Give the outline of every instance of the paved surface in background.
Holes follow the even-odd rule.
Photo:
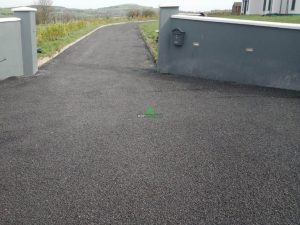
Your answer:
[[[260,225],[298,225],[300,220],[300,159],[299,155],[300,139],[300,93],[209,81],[193,78],[157,74],[138,32],[137,25],[121,25],[101,29],[65,52],[40,70],[37,77],[5,80],[0,85],[0,224],[141,224]],[[150,105],[159,113],[163,114],[163,118],[151,119],[136,118]]]

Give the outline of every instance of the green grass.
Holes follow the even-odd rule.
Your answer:
[[[218,16],[214,15],[214,17],[230,18],[235,19],[250,20],[263,21],[274,22],[291,23],[296,23],[300,24],[300,16],[268,16],[250,15],[238,15],[240,16],[234,15],[222,15]]]
[[[157,61],[158,52],[158,48],[156,40],[157,39],[157,35],[156,30],[158,30],[159,24],[158,26],[158,21],[154,21],[156,22],[149,22],[140,24],[140,29],[144,37],[144,38],[148,44],[153,55],[155,62]]]
[[[39,58],[43,58],[48,56],[52,56],[53,55],[67,45],[73,42],[82,36],[86,34],[96,28],[97,26],[92,25],[88,25],[88,26],[72,32],[67,35],[60,37],[56,39],[50,40],[39,40],[38,38],[38,48],[41,48],[43,52],[38,54]]]
[[[98,27],[102,25],[139,20],[145,20],[150,18],[139,18],[128,20],[130,19],[123,17],[125,18],[110,18],[104,19],[84,20],[76,21],[65,23],[57,23],[42,25],[37,26],[37,46],[42,49],[42,53],[39,53],[38,56],[40,58],[48,57],[53,55],[67,45],[71,43]]]

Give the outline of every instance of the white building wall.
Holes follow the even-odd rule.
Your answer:
[[[293,11],[291,11],[291,9],[292,1],[290,0],[289,13],[290,14],[300,14],[300,0],[296,0],[295,10]]]
[[[262,14],[263,6],[263,1],[261,0],[250,0],[249,3],[249,9],[247,14]]]
[[[245,1],[243,0],[242,0],[241,9],[241,14],[244,14]]]
[[[281,4],[281,0],[273,0],[273,3],[272,8],[270,13],[280,13]]]
[[[264,10],[262,14],[264,14],[262,15],[276,13],[277,7],[279,12],[280,5],[278,8],[277,5],[278,7],[278,4],[276,0],[268,0],[266,1],[266,5],[265,12]],[[271,8],[269,8],[269,6],[271,3]],[[278,0],[280,1],[282,0]]]
[[[253,15],[258,14],[256,15],[273,14],[300,14],[300,0],[296,0],[295,10],[291,10],[293,0],[273,0],[271,8],[271,10],[269,10],[269,4],[271,0],[267,0],[266,3],[266,9],[267,10],[263,11],[264,0],[249,0],[248,12],[247,10],[246,14],[249,15]],[[243,0],[242,3],[242,14],[244,9],[245,0]]]
[[[288,4],[289,0],[282,0],[281,9],[279,11],[280,14],[288,14]]]
[[[295,8],[294,10],[290,9],[292,8],[292,4],[293,0],[272,0],[274,1],[274,5],[272,13],[287,14],[300,14],[300,0],[296,0]]]

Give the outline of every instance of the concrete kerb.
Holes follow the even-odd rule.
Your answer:
[[[42,67],[44,65],[61,54],[68,49],[79,42],[92,34],[100,29],[111,26],[122,25],[122,24],[135,23],[151,22],[158,21],[156,20],[147,20],[143,21],[139,21],[127,22],[123,22],[111,24],[103,25],[99,27],[98,27],[87,34],[81,37],[75,41],[69,44],[63,48],[58,52],[52,56],[50,57],[46,57],[39,60],[38,61],[38,68]]]

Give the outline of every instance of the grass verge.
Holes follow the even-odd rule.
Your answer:
[[[39,59],[51,56],[60,51],[62,48],[75,41],[86,34],[92,31],[98,27],[104,25],[117,23],[124,22],[138,21],[143,20],[148,20],[152,18],[138,18],[134,19],[122,18],[109,18],[105,19],[85,20],[76,21],[65,23],[57,23],[42,25],[37,26],[37,44],[38,48],[42,49],[42,53],[37,54]]]
[[[156,64],[157,61],[158,53],[158,46],[156,41],[158,35],[156,31],[158,30],[158,21],[154,21],[156,22],[148,22],[140,24],[140,27],[139,25],[142,34],[149,48]]]

